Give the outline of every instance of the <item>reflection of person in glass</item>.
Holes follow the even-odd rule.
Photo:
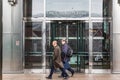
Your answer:
[[[64,68],[63,64],[61,60],[61,50],[59,46],[57,45],[57,41],[53,41],[52,44],[54,48],[53,61],[51,68],[51,69],[50,73],[48,77],[45,78],[50,79],[52,79],[52,75],[53,75],[55,69],[58,68],[62,71],[63,75],[63,78],[66,79],[68,78],[67,74]]]
[[[64,63],[64,68],[71,72],[72,76],[71,74],[71,78],[74,74],[74,71],[71,67],[69,63],[70,59],[71,58],[67,56],[69,44],[68,46],[66,39],[62,39],[61,41],[62,45],[62,54],[61,52],[62,56],[61,54],[63,65]],[[61,77],[64,75],[62,73],[61,76],[58,77]]]

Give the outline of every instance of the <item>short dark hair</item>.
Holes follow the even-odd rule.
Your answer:
[[[62,39],[63,42],[64,40],[67,44],[67,40],[66,39]]]

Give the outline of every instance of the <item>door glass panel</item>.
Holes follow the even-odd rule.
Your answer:
[[[93,69],[110,69],[110,23],[106,21],[102,22],[93,22],[93,36],[94,34],[93,39]]]
[[[86,67],[88,70],[88,61],[89,63],[88,53],[89,45],[88,40],[89,40],[88,38],[89,34],[88,36],[89,27],[87,22],[83,21],[61,21],[57,20],[59,21],[46,21],[46,25],[47,27],[46,31],[47,35],[47,42],[46,47],[47,47],[46,49],[47,53],[47,57],[49,56],[49,58],[47,58],[47,61],[46,63],[49,64],[51,64],[49,63],[53,60],[50,60],[52,54],[51,53],[53,52],[53,48],[51,44],[51,43],[53,40],[57,40],[59,45],[61,46],[61,39],[66,38],[68,39],[68,44],[73,48],[74,52],[74,53],[70,61],[70,65],[76,70],[74,71],[81,72],[85,72]]]
[[[35,17],[33,18],[43,17],[44,7],[43,8],[44,4],[44,0],[23,0],[23,7],[24,5],[23,9],[25,9],[23,11],[24,17]]]
[[[41,27],[42,27],[42,23],[40,22],[25,22],[25,68],[27,69],[31,68],[29,69],[34,68],[42,68],[42,55],[41,51],[42,47],[42,37],[40,36],[42,36],[41,32],[42,34]]]
[[[60,18],[64,17],[75,18],[88,17],[89,15],[89,0],[46,0],[46,16],[49,17],[59,17]],[[84,5],[85,4],[87,5]]]
[[[28,37],[32,37],[36,38],[37,37],[41,37],[42,35],[42,29],[41,31],[42,23],[40,22],[28,22],[26,23],[25,24],[25,36]],[[31,26],[32,26],[32,27],[31,28]]]
[[[103,29],[102,25],[104,25],[100,22],[98,23],[93,23],[93,37],[102,37],[103,35],[103,31],[104,33]]]

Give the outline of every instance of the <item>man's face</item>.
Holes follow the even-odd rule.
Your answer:
[[[63,46],[65,43],[65,41],[63,40],[61,42]]]
[[[56,46],[57,42],[55,41],[53,41],[52,44],[54,47]]]

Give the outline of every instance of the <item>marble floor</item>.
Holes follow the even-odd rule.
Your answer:
[[[120,80],[120,74],[75,74],[74,76],[67,79],[68,80]],[[49,74],[3,74],[3,79],[1,80],[47,80],[49,79],[44,78]],[[58,75],[60,74],[55,74],[54,73],[53,78],[52,80],[63,80],[63,78],[58,78]]]

